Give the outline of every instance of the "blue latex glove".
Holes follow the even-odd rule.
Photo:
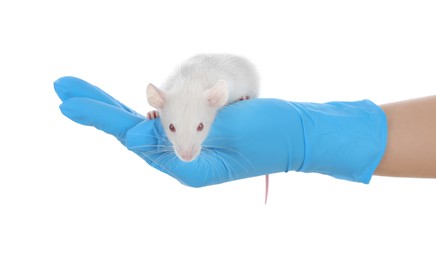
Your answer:
[[[279,172],[295,171],[323,173],[341,179],[358,182],[369,183],[373,173],[382,158],[386,146],[387,126],[385,115],[378,106],[367,100],[352,102],[332,102],[323,104],[290,102],[277,99],[254,99],[229,105],[220,110],[204,144],[202,154],[195,160],[188,163],[180,161],[170,149],[159,119],[149,120],[119,102],[100,89],[80,79],[72,77],[62,77],[54,83],[56,92],[63,102],[60,107],[63,114],[77,123],[93,126],[114,136],[125,146],[138,155],[153,167],[173,177],[185,185],[199,187],[245,178]]]

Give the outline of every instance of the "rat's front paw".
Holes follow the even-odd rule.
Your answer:
[[[154,119],[159,118],[159,112],[156,110],[154,110],[147,113],[147,119],[151,120]]]
[[[237,100],[240,101],[251,99],[251,97],[249,96],[244,96],[240,98]]]

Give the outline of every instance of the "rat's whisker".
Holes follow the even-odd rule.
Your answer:
[[[171,172],[170,168],[168,166],[168,162],[174,159],[175,155],[176,154],[172,153],[171,153],[168,152],[160,154],[157,158],[150,158],[150,160],[164,172],[169,173]]]
[[[246,162],[250,163],[250,165],[254,170],[254,167],[248,159],[240,153],[234,151],[233,150],[234,154],[229,154],[224,152],[218,153],[217,153],[222,159],[226,163],[226,167],[232,168],[231,164],[226,162],[230,160],[234,162],[233,169],[234,170],[236,170],[236,165],[246,173],[250,172],[249,171],[244,164],[243,164],[237,159],[240,157],[242,157]],[[232,155],[237,155],[237,157],[235,156]]]
[[[159,144],[143,144],[145,145],[131,146],[130,149],[150,148],[160,148],[158,149],[167,148],[172,148],[167,145]]]
[[[156,135],[152,134],[141,133],[135,132],[134,133],[130,132],[129,131],[129,135],[141,136],[152,137],[156,137]]]
[[[209,167],[214,165],[214,161],[215,157],[211,155],[210,150],[206,149],[203,148],[200,154],[199,154],[198,158],[206,162],[206,165],[209,166]]]
[[[165,151],[161,152],[163,151],[153,150],[149,150],[151,151],[144,151],[140,152],[141,154],[142,155],[148,158],[151,157],[156,157],[157,155],[162,156],[162,155],[167,153],[171,153],[173,151]]]
[[[211,155],[211,151],[212,153],[213,151],[206,149],[202,149],[202,151],[199,156],[198,159],[207,166],[208,172],[203,173],[209,175],[211,179],[215,180],[217,179],[221,180],[223,178],[222,177],[216,175],[220,175],[224,174],[220,172],[217,170],[217,167],[213,167],[211,166],[216,166],[217,163],[220,159],[216,156]]]
[[[215,149],[207,148],[208,147],[204,148],[205,153],[203,158],[211,162],[211,165],[215,165],[218,161],[223,164],[225,169],[227,169],[227,171],[220,173],[213,171],[213,174],[224,174],[224,173],[228,176],[228,180],[233,180],[237,179],[237,175],[236,173],[240,170],[235,166],[237,165],[246,173],[248,173],[248,169],[232,156],[229,155],[224,153],[218,153]],[[233,164],[228,161],[232,161],[236,163]]]
[[[252,163],[245,155],[238,151],[234,149],[228,147],[220,146],[209,146],[208,149],[225,151],[229,151],[230,153],[234,154],[242,159],[248,163],[254,170],[255,166]],[[228,153],[224,152],[225,153],[220,153],[221,155],[225,154],[228,158],[233,159],[235,159],[236,158],[230,156]],[[234,160],[236,161],[238,160]]]
[[[173,168],[178,168],[176,167],[179,162],[180,162],[178,157],[174,154],[176,153],[172,153],[172,157],[171,158],[167,160],[166,164],[171,166]]]
[[[241,139],[243,138],[237,137],[232,138],[228,137],[212,137],[214,138],[209,138],[204,142],[207,143],[211,141],[236,141]]]

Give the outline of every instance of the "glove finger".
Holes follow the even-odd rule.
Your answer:
[[[124,143],[124,138],[127,131],[139,123],[144,120],[144,118],[126,111],[123,109],[104,102],[97,101],[93,99],[77,97],[75,98],[70,98],[64,101],[60,106],[62,113],[73,121],[83,125],[94,126],[96,128],[114,136]]]
[[[108,94],[99,88],[81,79],[75,77],[68,76],[60,78],[54,82],[54,87],[57,94],[62,101],[72,98],[78,97],[82,97],[97,100],[105,103],[125,110],[131,113],[138,115],[140,115],[131,109],[112,97]]]

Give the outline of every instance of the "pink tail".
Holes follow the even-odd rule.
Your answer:
[[[269,175],[265,175],[265,202],[263,203],[267,204],[268,197],[269,183]]]

